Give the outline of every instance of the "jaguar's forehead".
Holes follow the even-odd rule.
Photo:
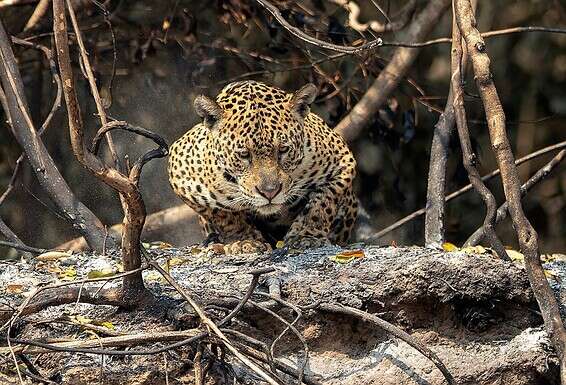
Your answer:
[[[268,104],[283,104],[289,101],[291,95],[276,87],[270,86],[260,82],[254,81],[243,81],[231,83],[224,87],[217,97],[217,101],[220,106],[225,109],[231,109],[237,104],[245,104],[245,102],[255,101],[259,103]]]
[[[269,86],[259,82],[251,81],[245,81],[230,84],[223,89],[217,98],[217,102],[224,112],[225,116],[222,129],[231,135],[233,141],[244,142],[258,149],[263,147],[267,148],[271,147],[279,142],[288,141],[290,137],[290,132],[295,126],[296,119],[290,110],[289,105],[292,95],[278,88]]]

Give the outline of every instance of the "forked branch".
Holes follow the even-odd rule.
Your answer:
[[[513,223],[518,239],[521,251],[525,256],[525,266],[530,283],[538,303],[544,320],[545,328],[558,354],[561,364],[561,384],[566,385],[566,331],[560,315],[558,303],[544,273],[539,257],[537,233],[525,215],[522,208],[520,184],[517,169],[514,163],[514,156],[506,132],[505,115],[495,87],[490,69],[490,60],[487,54],[485,42],[476,27],[476,23],[469,0],[454,0],[454,10],[458,26],[467,46],[473,68],[477,86],[483,103],[489,130],[491,142],[501,173],[505,196]]]
[[[166,156],[168,150],[165,143],[161,138],[159,149],[145,155],[128,176],[124,174],[114,167],[106,164],[94,154],[87,149],[84,139],[83,124],[76,92],[73,73],[70,60],[66,13],[64,0],[53,0],[53,7],[54,33],[60,71],[63,82],[63,88],[67,110],[72,149],[79,162],[99,179],[118,191],[123,203],[124,214],[122,241],[122,258],[125,271],[138,269],[141,265],[140,238],[146,215],[145,206],[138,186],[139,176],[143,164],[153,158]],[[79,43],[82,55],[82,61],[88,75],[92,93],[95,97],[100,116],[104,126],[106,125],[104,112],[97,97],[98,93],[90,65],[71,3],[67,2],[75,34]],[[143,283],[141,272],[124,277],[123,295],[126,302],[136,303],[144,298],[141,294],[145,289]],[[114,154],[115,165],[118,160]]]
[[[491,192],[483,182],[476,166],[477,160],[475,153],[473,151],[467,121],[463,97],[463,87],[461,83],[461,65],[464,54],[464,48],[462,45],[460,32],[454,22],[451,64],[452,71],[451,80],[451,85],[454,98],[453,104],[458,134],[462,151],[463,163],[468,175],[470,182],[481,197],[485,204],[486,210],[483,226],[486,235],[491,246],[501,259],[509,259],[502,243],[497,236],[494,230],[497,205],[495,198]]]

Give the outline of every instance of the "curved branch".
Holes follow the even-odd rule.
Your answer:
[[[553,170],[564,158],[566,154],[566,150],[562,150],[549,162],[540,169],[521,186],[521,196],[524,197],[529,190],[539,182],[548,176]],[[484,229],[482,227],[477,230],[466,240],[465,244],[474,246],[480,243],[484,236]],[[506,202],[498,208],[495,223],[497,225],[507,217],[508,211],[508,203]]]
[[[409,214],[387,227],[364,239],[364,241],[369,242],[376,241],[385,235],[409,222],[414,219],[426,213],[426,207],[415,211]],[[566,148],[566,141],[565,141],[541,149],[530,154],[515,161],[515,164],[518,165],[556,150]],[[445,201],[448,202],[460,196],[469,191],[474,187],[470,184],[469,184],[447,195]],[[485,182],[500,174],[500,170],[497,169],[481,177],[481,181]]]
[[[2,24],[0,22],[0,76],[2,80],[2,86],[6,95],[11,121],[14,126],[13,133],[29,160],[35,174],[41,186],[58,208],[80,234],[84,236],[91,247],[100,252],[103,248],[105,237],[104,227],[100,221],[88,208],[78,201],[60,173],[36,131],[30,117],[22,82],[13,52],[10,45],[10,40]]]
[[[268,11],[288,32],[303,41],[309,44],[325,49],[337,52],[352,54],[356,54],[368,50],[374,49],[382,45],[382,39],[378,38],[372,41],[356,47],[347,47],[338,45],[315,38],[307,34],[300,29],[287,22],[280,12],[278,8],[266,0],[255,0],[258,4]]]
[[[64,94],[67,107],[69,128],[73,152],[81,164],[99,179],[119,192],[124,212],[122,240],[122,258],[125,271],[137,270],[141,265],[140,238],[146,215],[146,209],[139,189],[137,184],[141,167],[149,158],[142,158],[137,170],[137,174],[127,176],[120,172],[117,157],[114,151],[109,131],[105,133],[113,156],[115,167],[109,166],[94,154],[87,150],[84,140],[83,123],[77,98],[69,51],[66,14],[64,0],[53,0],[53,26],[60,70],[64,86]],[[103,126],[107,123],[106,115],[99,96],[91,66],[82,41],[82,37],[71,2],[67,0],[67,7],[76,37],[80,47],[81,57],[97,107],[100,119]],[[124,277],[123,284],[123,293],[126,302],[139,303],[147,293],[140,271],[136,274]],[[152,152],[151,157],[155,157],[156,153]]]
[[[410,67],[420,51],[418,49],[402,48],[397,48],[390,61],[375,80],[362,97],[352,109],[338,124],[334,129],[343,136],[348,143],[355,140],[360,134],[365,126],[369,124],[382,104],[386,101]],[[421,41],[431,31],[450,3],[450,0],[431,0],[410,25],[407,29],[407,38],[411,41]]]
[[[520,184],[517,169],[514,163],[514,158],[506,131],[504,111],[498,96],[490,69],[490,59],[486,52],[485,43],[476,27],[476,21],[471,10],[470,0],[454,0],[454,7],[457,23],[467,46],[471,61],[478,90],[484,106],[491,142],[501,173],[505,196],[509,206],[509,210],[518,239],[521,251],[525,257],[525,266],[528,278],[540,308],[546,330],[557,352],[561,365],[561,383],[566,385],[566,330],[562,321],[558,303],[546,278],[539,256],[537,233],[525,215],[521,203]]]
[[[455,385],[456,383],[452,375],[437,355],[423,344],[407,333],[396,326],[372,314],[347,306],[341,306],[325,303],[323,303],[317,306],[322,310],[329,312],[338,313],[353,316],[362,320],[373,324],[384,330],[389,334],[405,342],[418,351],[431,361],[441,372],[449,385]]]

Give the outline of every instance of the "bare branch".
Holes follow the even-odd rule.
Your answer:
[[[134,334],[93,339],[89,340],[70,341],[47,343],[36,341],[21,339],[12,339],[13,342],[23,345],[14,347],[15,353],[33,354],[41,354],[54,351],[77,352],[96,354],[115,355],[116,351],[108,349],[92,349],[102,346],[106,348],[114,347],[138,345],[158,342],[175,341],[194,337],[199,334],[197,330],[185,330],[181,331],[166,331]],[[0,348],[0,354],[4,353],[8,348]],[[34,346],[39,348],[31,349],[26,346]],[[133,351],[131,355],[136,355]]]
[[[541,168],[521,186],[521,196],[524,197],[528,191],[538,183],[549,175],[553,170],[564,158],[566,154],[566,150],[562,150],[550,161]],[[484,231],[482,226],[466,240],[465,244],[470,245],[476,245],[480,243],[484,236]],[[508,211],[508,203],[506,202],[498,208],[495,223],[497,225],[507,217]]]
[[[8,247],[23,251],[38,254],[45,253],[49,249],[34,248],[26,245],[18,238],[10,242],[4,241],[0,241],[0,246]],[[6,235],[5,223],[0,219],[0,232]]]
[[[358,102],[352,109],[338,124],[335,128],[348,142],[355,140],[359,135],[364,127],[372,120],[380,106],[385,102],[413,63],[420,51],[418,49],[398,48],[389,62]],[[407,38],[411,41],[421,41],[431,31],[450,3],[450,0],[431,0],[410,25],[407,29]]]
[[[22,147],[31,164],[40,184],[65,217],[72,223],[74,228],[85,237],[92,248],[101,251],[103,246],[105,235],[104,227],[100,221],[88,208],[78,201],[61,175],[35,129],[30,117],[29,110],[25,99],[22,82],[13,52],[10,46],[10,40],[0,22],[0,54],[1,58],[0,75],[2,79],[2,86],[6,95],[11,121],[14,126],[13,132],[18,142]]]
[[[378,38],[372,41],[356,47],[347,47],[338,45],[315,38],[307,34],[300,29],[288,23],[281,14],[278,8],[266,0],[255,0],[258,4],[268,11],[288,32],[303,41],[309,44],[325,49],[337,52],[352,54],[358,53],[376,48],[382,45],[382,39]]]
[[[544,320],[545,328],[556,350],[561,363],[561,384],[566,385],[566,330],[561,318],[558,303],[544,273],[539,256],[537,234],[522,210],[520,186],[517,169],[514,163],[514,158],[506,132],[505,121],[505,115],[496,90],[490,70],[490,59],[486,52],[486,46],[476,27],[476,23],[469,0],[454,0],[454,7],[457,23],[467,46],[473,68],[477,86],[484,106],[492,145],[501,173],[504,191],[515,230],[517,233],[521,251],[525,256],[525,266],[530,283],[538,303]]]
[[[462,152],[463,163],[468,175],[471,184],[481,197],[485,204],[486,208],[486,212],[483,224],[486,236],[491,246],[500,258],[505,259],[509,259],[502,243],[497,236],[495,232],[496,201],[494,196],[481,179],[480,175],[476,167],[477,159],[476,155],[473,151],[467,123],[466,112],[464,107],[461,65],[464,55],[465,47],[463,47],[459,28],[453,22],[453,45],[451,59],[451,86],[454,96],[453,104],[456,124]]]
[[[67,24],[64,0],[53,0],[53,11],[55,42],[57,47],[59,66],[64,86],[63,88],[67,109],[72,149],[79,162],[99,179],[119,192],[123,204],[124,214],[124,228],[122,236],[122,257],[125,271],[137,270],[141,265],[140,244],[140,237],[146,215],[145,206],[137,184],[142,164],[138,168],[134,175],[126,176],[117,169],[109,166],[87,149],[84,140],[83,124],[78,103],[70,59],[67,31]],[[75,34],[81,48],[82,63],[85,69],[103,126],[107,123],[105,113],[101,103],[91,67],[82,42],[81,32],[78,26],[71,2],[67,3]],[[139,295],[145,291],[141,273],[124,277],[123,284],[125,301],[136,303],[143,300],[144,295]],[[151,157],[164,156],[167,152],[167,148],[159,154],[151,152]],[[113,155],[115,163],[117,165],[117,156]],[[106,133],[107,139],[111,138]]]
[[[373,242],[378,240],[385,235],[418,217],[426,213],[426,207],[415,211],[409,214],[387,227],[372,235],[363,241],[369,242]],[[559,149],[566,148],[566,141],[565,141],[541,149],[524,157],[516,160],[514,164],[518,165]],[[447,195],[445,201],[448,202],[460,196],[469,191],[474,187],[470,184],[469,184]],[[500,174],[500,170],[497,169],[481,177],[481,181],[485,182]]]
[[[454,106],[454,92],[450,86],[445,108],[434,128],[433,139],[431,144],[427,190],[424,237],[426,247],[439,247],[444,243],[445,237],[445,224],[444,219],[446,199],[445,200],[446,188],[446,166],[448,158],[449,146],[449,142],[455,125]],[[462,66],[462,73],[465,73],[465,65],[467,61],[467,56],[464,51],[460,65]],[[454,18],[452,24],[453,30],[458,28]],[[451,49],[456,49],[453,44]]]

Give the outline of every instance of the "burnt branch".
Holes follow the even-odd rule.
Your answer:
[[[402,48],[398,48],[387,65],[381,72],[354,107],[338,124],[334,129],[344,137],[347,142],[351,142],[357,138],[374,117],[375,113],[397,87],[399,83],[413,63],[420,51],[418,49]],[[443,14],[450,3],[450,0],[432,0],[427,5],[417,16],[407,29],[407,38],[411,41],[420,41],[424,39],[433,28],[437,21]]]
[[[102,250],[105,238],[104,227],[98,218],[83,204],[78,201],[63,178],[34,127],[26,100],[22,81],[10,43],[10,39],[0,22],[0,75],[2,82],[2,87],[4,91],[13,134],[25,153],[41,186],[62,214],[85,239],[92,248],[98,251]]]
[[[290,24],[283,16],[277,7],[266,0],[255,0],[258,4],[266,10],[290,33],[299,39],[307,43],[317,47],[341,53],[354,54],[369,50],[374,49],[382,45],[382,39],[378,38],[372,41],[356,47],[352,47],[342,46],[318,39],[307,34],[300,29]]]
[[[124,210],[124,215],[122,239],[122,257],[125,271],[137,270],[141,265],[140,244],[140,238],[146,215],[145,205],[138,187],[139,175],[142,164],[138,167],[137,175],[125,175],[117,169],[118,159],[113,149],[109,132],[104,132],[111,148],[115,167],[109,166],[87,149],[84,139],[83,124],[81,116],[70,58],[67,31],[67,24],[64,0],[53,0],[53,6],[55,43],[57,48],[59,67],[64,86],[63,88],[68,114],[68,121],[73,152],[81,164],[99,179],[119,192]],[[106,116],[99,96],[94,77],[82,39],[82,35],[77,23],[71,3],[67,1],[67,7],[81,51],[82,63],[85,69],[97,107],[100,119],[103,126],[107,124]],[[136,274],[124,277],[123,284],[123,295],[126,302],[136,303],[142,300],[146,292],[140,271]],[[152,153],[150,158],[164,156],[167,152],[166,144],[161,140],[165,146],[159,154]],[[142,161],[150,160],[145,157]]]
[[[561,163],[566,154],[566,150],[561,150],[560,152],[525,182],[521,187],[521,196],[524,197],[531,188],[544,179]],[[482,226],[472,234],[465,242],[466,245],[476,245],[483,241],[484,234],[484,230]],[[495,223],[497,225],[507,217],[508,213],[508,203],[506,202],[498,208]]]
[[[545,328],[558,354],[561,364],[561,383],[566,385],[566,330],[561,318],[558,303],[544,273],[539,257],[537,233],[522,210],[520,184],[517,169],[514,163],[514,156],[506,132],[505,115],[495,87],[490,69],[490,62],[485,43],[476,27],[476,23],[469,0],[454,0],[454,10],[458,26],[467,46],[480,96],[484,106],[492,146],[500,169],[505,195],[509,210],[518,239],[521,251],[525,257],[525,266],[530,283],[540,308],[544,322]]]
[[[417,218],[426,213],[426,206],[409,214],[384,229],[377,232],[366,239],[367,242],[376,241],[387,234],[393,231],[414,219]],[[541,149],[534,152],[515,161],[516,166],[526,162],[554,151],[566,148],[566,141],[564,141]],[[453,192],[446,196],[445,201],[446,203],[456,198],[473,189],[473,185],[469,184]],[[481,181],[485,182],[500,174],[500,170],[497,169],[481,177]]]
[[[463,97],[464,93],[462,83],[462,62],[464,55],[465,48],[462,44],[460,31],[454,23],[453,34],[453,45],[451,59],[451,86],[454,96],[453,106],[458,134],[462,151],[463,163],[468,175],[471,184],[481,197],[486,207],[486,212],[483,224],[486,236],[491,246],[500,258],[504,259],[508,259],[504,246],[495,233],[495,220],[497,204],[494,196],[481,179],[477,166],[477,158],[472,148],[467,122],[466,114]]]

